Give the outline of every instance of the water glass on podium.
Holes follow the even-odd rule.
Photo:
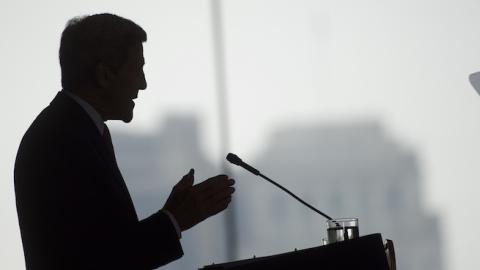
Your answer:
[[[360,237],[359,236],[358,218],[340,218],[338,219],[327,220],[327,243],[329,244],[342,241],[356,238]]]

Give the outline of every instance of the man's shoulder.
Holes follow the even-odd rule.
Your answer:
[[[15,161],[14,172],[15,183],[21,186],[21,183],[29,183],[33,180],[44,179],[41,181],[54,181],[59,180],[58,175],[72,170],[75,171],[78,166],[90,166],[92,169],[98,161],[98,142],[101,138],[96,128],[87,115],[78,104],[67,98],[58,100],[58,95],[35,119],[25,133],[22,139],[18,149]]]
[[[87,141],[89,137],[96,135],[95,127],[88,116],[78,104],[70,98],[60,92],[52,101],[49,106],[43,109],[35,119],[25,133],[21,142],[19,152],[23,150],[28,151],[35,149],[45,149],[46,152],[53,147],[73,147],[80,144],[84,141]]]

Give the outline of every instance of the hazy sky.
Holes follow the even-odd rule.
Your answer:
[[[377,119],[383,123],[390,134],[415,149],[420,157],[423,179],[422,190],[426,209],[441,214],[446,269],[480,269],[480,261],[476,260],[476,243],[480,242],[480,230],[470,230],[467,235],[463,227],[480,225],[480,212],[476,211],[480,201],[477,191],[480,172],[480,98],[468,83],[468,74],[480,70],[480,2],[472,0],[337,1],[263,0],[224,0],[227,69],[232,151],[252,160],[268,139],[271,129],[283,123],[351,121],[357,119]],[[60,34],[67,20],[76,15],[104,12],[113,12],[131,19],[145,28],[149,35],[145,50],[148,89],[140,94],[136,103],[134,123],[109,123],[113,131],[144,132],[158,128],[166,115],[173,112],[195,114],[204,123],[202,137],[210,157],[220,160],[212,56],[210,1],[187,0],[163,1],[2,1],[0,5],[0,51],[3,104],[1,108],[3,125],[0,158],[0,269],[23,269],[23,256],[15,209],[13,187],[13,167],[15,154],[21,137],[38,112],[45,107],[61,87],[57,52]]]

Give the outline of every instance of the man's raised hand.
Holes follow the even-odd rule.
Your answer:
[[[175,218],[181,230],[185,231],[209,217],[214,215],[226,209],[231,200],[232,194],[235,190],[233,186],[235,182],[233,179],[229,179],[227,175],[219,175],[210,178],[198,184],[193,185],[194,179],[194,171],[192,168],[189,173],[182,178],[173,188],[171,193],[165,204],[164,209],[170,212]]]

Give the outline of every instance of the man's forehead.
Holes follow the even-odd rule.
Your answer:
[[[129,48],[129,57],[131,61],[136,62],[140,62],[142,65],[145,62],[143,54],[143,46],[140,42],[139,44],[134,45]]]

